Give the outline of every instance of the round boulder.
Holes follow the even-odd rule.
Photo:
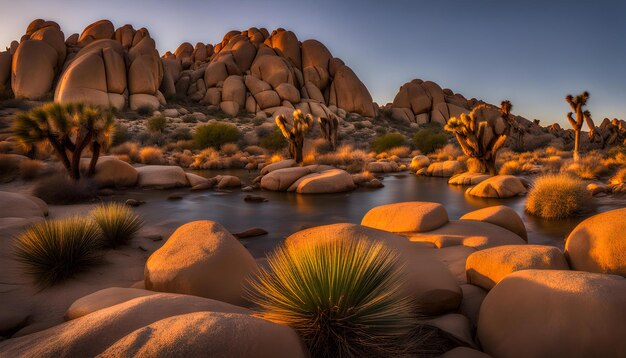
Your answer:
[[[515,233],[525,240],[528,241],[527,231],[522,219],[514,210],[507,206],[500,205],[485,208],[470,212],[462,216],[459,220],[476,220],[490,223],[504,228]]]
[[[154,165],[149,165],[136,168],[138,175],[138,179],[137,183],[140,188],[153,188],[164,189],[188,186],[189,184],[184,170],[180,167],[176,166]]]
[[[518,177],[510,175],[497,175],[481,182],[477,185],[467,190],[467,194],[478,197],[495,198],[507,198],[528,193],[522,182]]]
[[[434,230],[448,223],[448,215],[446,210],[441,204],[428,202],[404,202],[384,205],[370,209],[361,220],[361,225],[391,232],[424,232]]]

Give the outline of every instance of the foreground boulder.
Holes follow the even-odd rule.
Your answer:
[[[580,223],[570,234],[566,241],[565,248],[565,253],[573,269],[591,272],[614,274],[626,277],[626,208],[609,211],[593,216]]]
[[[470,212],[462,216],[459,220],[476,220],[490,223],[507,229],[515,233],[525,240],[528,241],[527,231],[522,219],[514,210],[506,206],[500,205],[498,206],[493,206]]]
[[[406,235],[411,241],[418,242],[428,242],[432,243],[439,248],[461,245],[474,248],[478,250],[505,245],[525,245],[526,241],[514,233],[499,226],[484,222],[469,220],[454,220],[437,229],[427,232],[407,233]]]
[[[436,229],[448,223],[448,217],[446,209],[440,204],[428,202],[405,202],[379,206],[371,209],[366,213],[361,222],[362,225],[382,230],[393,232],[424,232]]]
[[[294,330],[287,326],[274,323],[248,315],[232,313],[196,312],[167,318],[148,325],[133,332],[118,341],[101,354],[100,357],[156,357],[165,356],[198,357],[202,356],[215,357],[278,357],[292,358],[308,356],[298,336]]]
[[[475,252],[468,257],[466,263],[467,279],[469,283],[483,288],[489,290],[509,274],[517,271],[530,269],[545,270],[568,270],[569,267],[562,252],[556,247],[537,245],[505,245]]]
[[[540,270],[525,270],[513,273],[505,278],[491,290],[483,302],[478,323],[478,337],[485,352],[495,357],[622,357],[626,351],[626,340],[622,339],[626,328],[626,279],[619,276],[572,271]]]
[[[108,187],[124,188],[133,187],[137,184],[139,175],[137,169],[128,163],[111,156],[103,156],[98,159],[94,176],[91,178],[99,188]],[[81,168],[87,169],[91,158],[81,159]]]
[[[195,312],[221,312],[247,314],[252,313],[244,308],[213,300],[199,297],[172,294],[159,293],[137,298],[92,313],[39,332],[0,342],[0,352],[9,357],[93,357],[103,352],[120,339],[136,330],[168,317]]]
[[[157,292],[134,288],[129,288],[112,287],[100,290],[86,296],[82,297],[77,300],[69,307],[64,316],[65,320],[72,320],[86,315],[102,309],[106,308],[125,302],[129,301],[135,298],[157,294]]]
[[[507,198],[516,196],[526,194],[527,190],[520,179],[511,175],[497,175],[481,182],[477,185],[467,190],[467,194],[478,197],[493,198]]]
[[[287,245],[310,241],[325,242],[336,240],[365,240],[373,242],[379,242],[396,251],[399,256],[400,263],[405,265],[405,282],[403,286],[408,296],[415,300],[421,313],[435,315],[451,312],[457,309],[461,301],[461,290],[455,279],[447,268],[436,256],[436,250],[428,245],[421,245],[409,242],[406,238],[388,232],[353,224],[333,224],[306,229],[293,234],[284,241]]]
[[[10,192],[0,191],[0,201],[3,205],[0,205],[0,218],[41,218],[48,215],[48,206],[44,201],[36,197],[30,195]]]
[[[138,178],[137,185],[142,188],[169,189],[169,188],[184,187],[189,185],[185,172],[181,167],[176,166],[154,165],[149,165],[137,168]]]
[[[145,285],[146,289],[157,291],[188,294],[215,299],[221,301],[239,305],[244,305],[246,301],[242,297],[244,280],[253,273],[257,267],[255,260],[239,241],[220,224],[207,220],[187,223],[177,229],[170,237],[165,244],[151,255],[146,262],[145,273]]]

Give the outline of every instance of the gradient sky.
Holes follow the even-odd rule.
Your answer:
[[[402,84],[414,78],[428,79],[462,94],[495,103],[508,98],[514,103],[514,112],[529,119],[540,118],[543,125],[555,122],[566,124],[565,114],[570,108],[563,99],[566,94],[590,90],[591,96],[588,106],[597,124],[605,117],[626,118],[626,1],[523,1],[509,2],[494,0],[423,1],[413,0],[287,1],[204,1],[194,0],[144,1],[130,0],[84,1],[0,0],[0,46],[20,38],[29,22],[38,17],[59,22],[66,36],[81,30],[93,21],[105,18],[112,20],[116,27],[130,22],[135,28],[146,27],[154,38],[161,53],[174,49],[183,41],[217,43],[227,31],[255,26],[271,29],[282,27],[293,30],[300,40],[315,38],[324,43],[336,57],[342,58],[357,74],[370,90],[375,101],[381,104],[391,101]]]

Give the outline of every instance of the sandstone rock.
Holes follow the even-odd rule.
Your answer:
[[[230,175],[221,175],[216,177],[217,181],[216,187],[219,189],[232,188],[237,187],[241,187],[242,184],[240,179],[238,177]]]
[[[101,354],[101,357],[115,357],[148,356],[152,357],[173,356],[195,357],[200,356],[231,357],[307,357],[308,355],[296,332],[289,327],[244,314],[205,312],[197,312],[166,318],[148,325],[133,332],[118,341]]]
[[[344,170],[338,169],[330,169],[315,173],[309,174],[297,180],[288,190],[292,191],[291,188],[295,187],[295,192],[302,194],[315,194],[336,193],[348,191],[352,190],[356,187],[350,174]]]
[[[155,111],[160,107],[160,103],[157,97],[153,95],[145,94],[132,94],[129,98],[130,110],[136,111],[141,108],[145,108],[151,111]]]
[[[238,115],[240,110],[242,107],[240,107],[239,103],[238,103],[234,101],[222,101],[220,104],[220,109],[226,114],[232,117],[234,117]]]
[[[278,54],[289,60],[292,65],[298,68],[302,68],[300,47],[300,43],[295,34],[291,31],[286,31],[276,31],[264,42],[269,46],[273,48]]]
[[[460,284],[463,298],[458,312],[467,317],[470,321],[471,326],[473,332],[476,328],[478,323],[479,314],[482,303],[487,295],[487,291],[486,291],[480,287],[470,284]]]
[[[187,180],[192,188],[198,185],[205,183],[207,180],[207,178],[191,173],[185,173]]]
[[[455,161],[450,161],[438,162],[430,164],[424,173],[429,176],[440,177],[450,177],[454,175],[463,171],[463,165],[461,162],[453,160]]]
[[[398,166],[397,163],[396,163],[392,161],[390,162],[381,161],[379,162],[372,162],[368,163],[366,169],[371,172],[374,173],[387,173],[400,171]]]
[[[487,179],[489,179],[491,176],[487,174],[475,173],[466,172],[452,176],[448,181],[448,184],[455,185],[476,185]]]
[[[470,212],[462,216],[459,220],[476,220],[490,223],[504,228],[515,233],[528,242],[527,230],[521,218],[514,210],[506,206],[500,205],[485,208]]]
[[[124,188],[133,187],[137,184],[138,178],[138,172],[133,166],[123,161],[111,156],[103,156],[98,158],[98,160],[95,173],[92,179],[99,188],[111,187]],[[88,169],[91,158],[85,158],[81,160],[81,169],[86,170]]]
[[[427,167],[430,165],[430,160],[427,156],[423,155],[418,155],[413,157],[410,164],[410,168],[413,170],[418,170],[422,168]]]
[[[355,112],[367,117],[375,117],[375,112],[371,96],[365,85],[361,82],[353,71],[349,67],[344,65],[337,69],[331,86],[331,91],[329,103],[350,112]]]
[[[527,243],[522,238],[510,231],[489,223],[470,220],[454,220],[432,231],[407,234],[409,239],[416,242],[431,242],[437,247],[442,248],[451,246],[460,245],[471,247],[481,250],[491,247],[506,245],[524,245]]]
[[[99,310],[103,309],[122,303],[129,301],[135,298],[157,294],[157,292],[134,288],[129,288],[112,287],[100,290],[86,296],[80,298],[72,303],[72,304],[67,310],[64,316],[65,320],[72,320],[81,317]]]
[[[562,252],[558,248],[554,247],[538,245],[506,245],[478,251],[467,258],[466,266],[468,283],[481,287],[487,290],[491,289],[506,276],[517,271],[530,269],[553,270],[568,270],[569,267]]]
[[[404,202],[379,206],[371,209],[366,213],[361,222],[361,225],[392,232],[424,232],[434,230],[448,223],[448,216],[446,211],[442,204],[426,202]]]
[[[244,280],[256,269],[256,263],[248,251],[223,227],[219,224],[211,221],[194,221],[186,224],[178,228],[170,237],[165,244],[151,255],[146,263],[145,274],[145,280],[146,288],[151,290],[189,294],[218,300],[239,305],[244,305],[245,301],[242,297]]]
[[[619,209],[595,215],[581,222],[569,235],[565,244],[565,254],[573,270],[577,270],[620,275],[626,277],[626,220],[625,222],[626,209]]]
[[[437,317],[424,320],[422,322],[436,327],[450,334],[470,346],[477,347],[473,339],[468,318],[463,315],[454,313],[447,314]]]
[[[106,39],[112,39],[114,35],[115,31],[113,24],[108,20],[101,20],[91,24],[84,29],[80,36],[78,42],[87,44],[95,40]]]
[[[276,92],[282,100],[288,101],[292,103],[298,103],[300,100],[300,94],[299,90],[292,85],[287,83],[283,83],[276,87]]]
[[[288,160],[283,160],[278,162],[266,165],[261,169],[260,173],[261,175],[265,175],[273,171],[277,170],[296,166],[298,164],[292,159],[286,159]]]
[[[24,194],[2,191],[0,191],[0,201],[2,204],[0,207],[0,218],[26,218],[43,217],[48,215],[48,209],[47,204],[40,199],[33,196]]]
[[[277,56],[263,56],[257,58],[252,65],[251,72],[255,77],[268,83],[275,89],[282,83],[286,83],[294,85],[294,76],[284,58]]]
[[[58,55],[56,50],[44,41],[30,39],[21,42],[12,58],[11,84],[13,92],[16,98],[37,99],[42,97],[51,90],[52,84],[56,73],[58,61]]]
[[[175,166],[153,165],[142,166],[137,168],[138,176],[138,181],[137,185],[142,188],[151,188],[164,189],[188,186],[189,184],[185,172],[181,167]]]
[[[285,191],[296,181],[302,177],[311,173],[310,169],[305,167],[288,167],[286,168],[274,169],[262,177],[261,182],[261,187],[266,190],[277,191]],[[283,162],[279,162],[270,165],[275,165]],[[285,166],[288,163],[284,163]]]
[[[224,82],[222,93],[222,101],[231,101],[236,102],[239,108],[244,108],[245,104],[246,96],[246,87],[241,76],[228,76]],[[237,113],[233,114],[236,115]]]
[[[280,106],[281,102],[280,97],[276,91],[270,90],[260,92],[253,96],[261,109],[267,109],[275,107]]]
[[[491,290],[482,304],[478,326],[478,337],[486,353],[496,357],[621,357],[626,349],[626,342],[622,338],[622,332],[626,331],[626,310],[623,303],[626,302],[626,281],[623,277],[574,271],[540,270],[522,270],[509,275]]]
[[[511,175],[497,175],[481,182],[477,185],[467,190],[467,194],[474,196],[492,198],[507,198],[519,195],[526,194],[527,190],[519,178]]]

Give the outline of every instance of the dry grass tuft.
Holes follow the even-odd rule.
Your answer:
[[[102,238],[104,246],[109,247],[115,247],[126,243],[131,240],[143,225],[142,219],[128,206],[120,203],[110,202],[111,203],[99,204],[93,209],[90,214],[93,219],[98,225],[102,232]]]
[[[566,174],[553,174],[541,176],[537,178],[529,192],[526,204],[526,211],[531,214],[545,219],[556,220],[574,216],[580,213],[589,203],[592,199],[583,181],[579,179]]]
[[[144,164],[155,165],[164,164],[164,159],[162,151],[156,147],[143,147],[139,152],[140,161]]]

